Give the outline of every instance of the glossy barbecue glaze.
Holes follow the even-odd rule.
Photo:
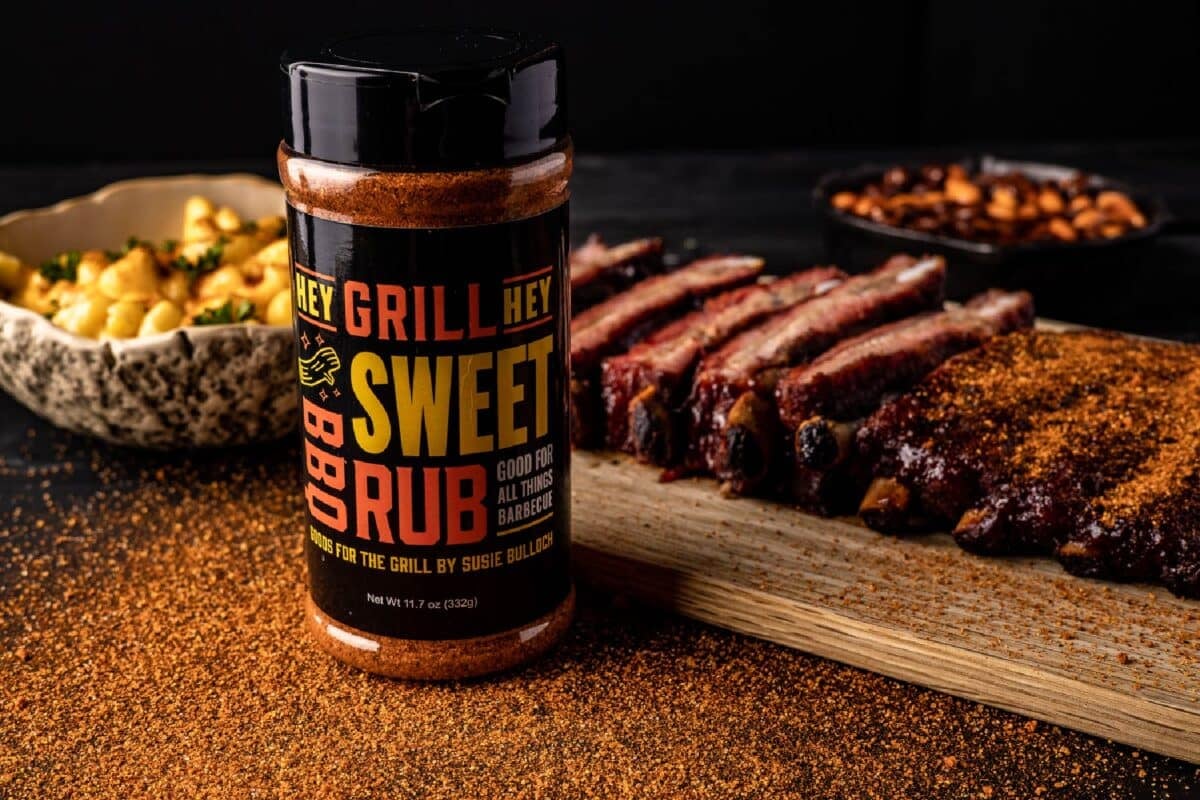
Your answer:
[[[992,290],[976,297],[962,307],[920,314],[877,328],[840,343],[809,364],[796,367],[781,380],[775,391],[783,432],[792,449],[792,464],[785,491],[789,498],[807,510],[825,514],[847,513],[855,507],[865,486],[863,463],[854,456],[854,437],[865,416],[897,394],[907,390],[951,356],[974,347],[992,336],[1033,325],[1033,300],[1027,293]]]
[[[1004,336],[948,361],[909,394],[881,408],[859,432],[860,453],[874,466],[875,479],[860,511],[870,526],[894,533],[950,522],[959,545],[979,553],[1052,552],[1074,573],[1161,582],[1185,597],[1200,595],[1200,506],[1196,491],[1200,475],[1200,435],[1196,399],[1200,384],[1200,352],[1191,346],[1138,340],[1101,332],[1047,333],[1042,331]]]

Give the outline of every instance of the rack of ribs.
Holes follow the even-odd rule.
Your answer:
[[[703,258],[672,272],[648,278],[573,317],[571,324],[571,363],[570,396],[572,407],[572,441],[577,446],[589,446],[597,443],[603,431],[603,415],[600,400],[600,369],[603,358],[626,349],[685,309],[694,308],[696,303],[713,294],[750,282],[759,275],[763,267],[763,259],[747,256],[723,255]]]
[[[879,327],[842,342],[809,363],[795,367],[780,380],[776,388],[776,401],[784,433],[793,443],[793,464],[788,486],[791,499],[808,510],[829,515],[851,510],[861,493],[860,471],[852,460],[854,438],[865,416],[876,410],[888,398],[905,391],[951,356],[977,346],[992,336],[1032,326],[1034,315],[1032,298],[1028,293],[991,290],[975,297],[962,307],[921,314]]]
[[[818,267],[760,284],[735,289],[707,300],[701,308],[649,335],[628,352],[605,359],[602,365],[602,396],[607,425],[606,446],[634,454],[639,460],[666,466],[679,460],[682,455],[682,422],[679,410],[690,388],[693,370],[701,357],[736,334],[780,312],[816,297],[836,287],[846,276],[833,267]]]
[[[569,259],[572,306],[576,313],[608,298],[638,281],[663,271],[663,241],[659,238],[643,238],[608,247],[597,234],[592,234],[582,246],[570,252]]]
[[[1200,407],[1200,348],[1089,331],[1058,334],[1041,331],[998,336],[977,349],[951,358],[908,393],[880,409],[865,423],[858,437],[860,457],[871,460],[873,479],[859,510],[869,526],[888,533],[903,533],[948,523],[962,548],[985,553],[1055,553],[1067,569],[1079,574],[1161,582],[1182,596],[1200,596]]]
[[[782,458],[782,436],[772,398],[776,382],[786,368],[808,361],[842,339],[882,323],[940,306],[942,302],[946,263],[939,257],[914,258],[896,255],[873,272],[852,277],[825,294],[775,316],[760,325],[738,335],[701,361],[697,368],[690,397],[689,467],[707,469],[734,492],[743,493],[759,487]]]

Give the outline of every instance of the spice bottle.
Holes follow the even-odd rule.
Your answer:
[[[351,665],[397,677],[444,679],[478,675],[514,666],[546,651],[567,630],[575,601],[569,574],[569,524],[567,200],[573,153],[567,131],[563,59],[559,46],[533,37],[496,31],[423,29],[348,37],[311,50],[291,50],[282,57],[285,135],[276,159],[287,196],[296,324],[307,517],[308,627],[321,647]]]

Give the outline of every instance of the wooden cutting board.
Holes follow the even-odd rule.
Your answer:
[[[1200,602],[1177,599],[1164,589],[1070,577],[1051,559],[977,557],[962,551],[944,534],[902,539],[881,536],[852,519],[823,519],[769,501],[722,497],[714,480],[696,478],[660,484],[658,471],[617,454],[578,452],[573,455],[573,527],[578,575],[588,581],[703,621],[910,682],[1170,756],[1200,763]]]

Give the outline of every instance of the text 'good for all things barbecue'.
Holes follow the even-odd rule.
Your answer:
[[[896,256],[871,273],[852,277],[822,296],[798,306],[736,336],[717,351],[703,359],[696,372],[691,398],[690,460],[722,480],[735,492],[746,492],[760,485],[781,456],[781,434],[772,397],[776,382],[786,368],[811,359],[845,337],[899,317],[941,306],[946,266],[940,256],[918,260],[908,256]]]
[[[578,447],[596,442],[602,431],[600,404],[600,365],[605,356],[624,350],[653,330],[710,295],[752,281],[763,269],[763,259],[746,256],[714,256],[698,260],[673,272],[648,278],[574,317],[571,326],[571,366],[572,440]]]

